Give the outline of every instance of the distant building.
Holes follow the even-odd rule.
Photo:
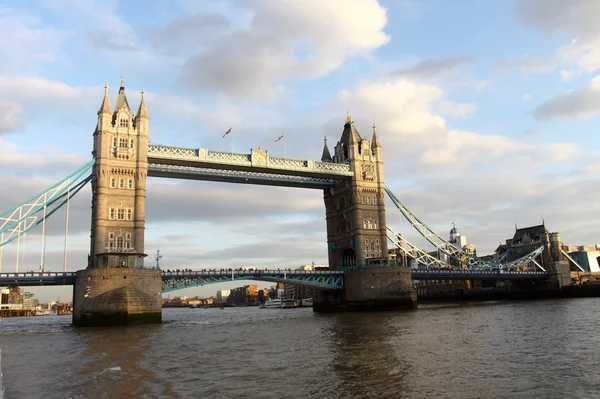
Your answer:
[[[498,252],[507,250],[511,251],[505,261],[506,262],[517,260],[529,254],[542,246],[545,246],[541,258],[538,262],[542,267],[546,267],[553,262],[563,260],[564,256],[561,253],[561,247],[560,234],[557,232],[550,232],[543,224],[522,228],[516,228],[514,235],[512,239],[507,239],[505,246],[499,246],[497,252],[497,256],[504,252]],[[534,263],[530,263],[528,268],[532,270],[537,268]]]
[[[562,249],[587,272],[600,272],[600,245],[567,246],[563,245]],[[571,271],[580,271],[575,265],[571,264]]]
[[[283,288],[283,294],[286,299],[298,299],[313,298],[313,289],[305,286],[296,285],[292,284],[285,284]],[[323,264],[319,265],[314,263],[313,264],[300,266],[296,270],[314,271],[323,270],[329,270],[329,266]]]
[[[217,292],[217,303],[222,304],[227,302],[231,291],[229,290],[220,290],[218,291]]]

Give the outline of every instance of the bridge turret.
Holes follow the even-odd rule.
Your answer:
[[[106,83],[104,87],[104,96],[101,104],[99,109],[97,113],[98,117],[98,121],[97,125],[96,130],[101,130],[107,128],[111,125],[112,111],[108,95],[108,83]]]
[[[322,162],[332,162],[332,158],[327,145],[327,137],[324,137],[324,146],[323,153],[321,159]]]
[[[324,194],[327,216],[327,224],[330,267],[334,270],[339,270],[344,266],[351,266],[362,265],[370,258],[375,258],[387,260],[387,239],[384,197],[384,188],[382,154],[380,145],[376,135],[374,147],[366,138],[361,138],[350,115],[347,115],[342,136],[335,149],[334,163],[349,163],[354,175],[350,180],[337,184],[334,188],[326,190]]]
[[[376,131],[376,126],[377,125],[373,124],[373,134],[371,142],[371,149],[374,155],[381,152],[382,147],[379,141]]]
[[[99,115],[100,120],[94,136],[94,156],[96,160],[92,181],[92,221],[90,267],[135,267],[143,264],[144,251],[145,199],[147,169],[148,129],[148,115],[143,94],[138,115],[134,118],[126,97],[124,83],[121,76],[121,83],[115,108],[111,116],[106,88],[102,106]]]

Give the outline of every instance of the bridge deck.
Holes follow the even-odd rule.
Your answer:
[[[309,286],[315,288],[324,288],[343,289],[344,271],[316,271],[273,269],[255,270],[206,269],[193,271],[162,271],[163,291],[165,292],[188,287],[223,282],[241,280],[257,280],[288,283]],[[412,280],[544,280],[548,278],[548,272],[526,272],[493,270],[489,271],[455,270],[412,270]],[[76,272],[31,272],[29,273],[0,273],[0,286],[6,286],[10,284],[16,284],[20,286],[35,286],[74,285]]]

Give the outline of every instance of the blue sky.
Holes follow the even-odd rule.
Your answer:
[[[113,105],[122,73],[130,103],[137,108],[142,87],[147,91],[151,143],[229,151],[233,143],[220,137],[231,126],[234,151],[245,152],[260,145],[272,154],[302,159],[320,159],[324,135],[332,148],[339,138],[346,112],[350,112],[361,133],[370,137],[372,124],[376,122],[384,153],[386,182],[407,206],[445,237],[454,222],[483,255],[514,234],[514,225],[527,226],[545,221],[549,230],[561,232],[563,242],[574,245],[599,243],[597,224],[600,160],[596,135],[600,105],[600,26],[600,3],[593,0],[436,1],[432,0],[362,1],[162,1],[4,1],[0,6],[0,184],[0,209],[8,209],[71,172],[90,158],[93,131],[105,81],[109,84]],[[150,255],[160,248],[164,268],[238,267],[244,265],[294,267],[312,262],[327,263],[323,195],[319,191],[149,179],[146,250]],[[89,249],[89,189],[72,202],[67,269],[82,269]],[[62,269],[64,220],[59,214],[49,224],[48,266],[53,270]],[[41,237],[38,232],[27,237],[25,259],[20,269],[38,269]],[[2,270],[15,270],[16,246],[12,244],[4,248]],[[388,225],[409,234],[390,202],[387,208]],[[68,288],[36,289],[42,299],[71,295]],[[184,295],[210,295],[227,284],[180,291]],[[272,143],[282,133],[282,143]]]

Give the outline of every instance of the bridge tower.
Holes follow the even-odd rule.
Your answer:
[[[416,303],[416,295],[409,267],[388,266],[387,231],[385,209],[385,187],[383,169],[382,147],[378,138],[375,124],[371,141],[360,136],[350,115],[347,115],[341,138],[336,144],[332,158],[325,140],[322,162],[344,163],[349,164],[354,176],[323,192],[326,212],[329,267],[333,270],[344,270],[344,292],[324,290],[314,296],[314,311],[322,311],[367,308],[381,308],[414,307]],[[368,267],[378,263],[379,267]]]
[[[90,260],[88,267],[94,268],[119,267],[135,268],[143,265],[144,251],[145,205],[147,168],[148,126],[149,119],[143,92],[137,115],[129,107],[122,79],[115,108],[111,113],[108,95],[108,86],[106,86],[103,100],[98,113],[98,121],[94,136],[94,146],[93,155],[96,160],[93,173],[92,186],[93,191]]]
[[[323,154],[322,162],[349,163],[354,175],[351,179],[324,192],[327,222],[328,254],[330,269],[341,271],[343,266],[364,266],[368,259],[387,259],[387,237],[384,199],[385,191],[383,172],[382,149],[374,124],[371,142],[366,138],[361,138],[350,115],[345,120],[343,133],[334,150],[333,159],[329,154],[326,142]]]
[[[137,114],[130,110],[122,77],[114,112],[111,108],[106,84],[103,99],[98,114],[97,124],[94,133],[93,155],[96,161],[92,175],[92,212],[90,250],[87,269],[77,272],[74,294],[73,323],[77,326],[120,325],[161,322],[161,276],[159,270],[144,269],[144,256],[145,202],[146,192],[148,133],[149,118],[143,91]]]

